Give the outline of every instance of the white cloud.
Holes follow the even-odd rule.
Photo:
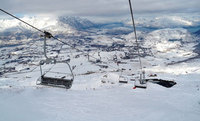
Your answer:
[[[4,9],[15,14],[46,14],[61,15],[66,14],[64,15],[85,16],[93,16],[112,17],[130,15],[129,11],[128,0],[1,0],[0,8]],[[134,11],[137,15],[137,13],[140,14],[146,13],[144,14],[159,13],[188,13],[195,12],[200,13],[200,1],[198,0],[169,0],[165,1],[161,0],[132,0]]]

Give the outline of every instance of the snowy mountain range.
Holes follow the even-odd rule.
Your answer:
[[[182,47],[185,43],[192,43],[195,45],[198,39],[200,28],[199,29],[200,21],[197,16],[192,17],[164,16],[156,17],[152,16],[150,17],[137,17],[136,21],[136,25],[138,29],[138,36],[140,41],[144,47],[148,47],[152,48],[155,52],[165,52],[173,49]],[[67,38],[70,36],[79,36],[83,39],[82,35],[87,36],[91,34],[95,37],[97,33],[103,36],[117,36],[118,38],[122,38],[130,42],[134,39],[134,34],[132,33],[132,29],[129,21],[115,22],[111,23],[99,24],[92,22],[89,20],[84,18],[76,17],[62,16],[57,18],[37,17],[26,17],[21,18],[21,19],[42,30],[48,31],[52,33],[61,37]],[[0,40],[1,44],[5,44],[11,41],[16,44],[16,39],[18,43],[21,42],[17,40],[22,40],[39,39],[41,33],[31,28],[15,19],[2,19],[0,22]],[[195,26],[196,31],[192,32],[190,28],[194,29]],[[92,32],[97,32],[96,34]]]
[[[194,16],[186,15],[181,16],[179,15],[161,15],[159,16],[150,15],[146,16],[139,16],[136,18],[136,22],[137,26],[141,27],[158,28],[156,29],[167,28],[173,28],[190,27],[195,27],[200,26],[200,18],[199,20],[200,16],[198,15],[192,15]],[[128,21],[125,23],[130,24],[131,24],[131,21]]]
[[[26,16],[22,18],[21,19],[40,29],[56,29],[51,27],[56,26],[58,32],[59,31],[66,31],[71,29],[75,29],[79,30],[88,29],[94,27],[101,27],[108,28],[128,26],[130,27],[131,23],[130,19],[119,22],[113,22],[97,24],[85,18],[67,16],[53,17],[50,18],[46,17],[36,16],[32,17],[28,16]],[[163,16],[140,16],[136,18],[136,26],[139,27],[159,28],[172,28],[191,27],[196,27],[200,26],[200,23],[199,16],[186,16],[182,17],[178,16],[165,16],[161,15]],[[7,31],[12,31],[10,30],[16,31],[16,29],[20,30],[27,29],[31,30],[33,29],[29,27],[15,19],[1,19],[0,22],[1,23],[0,28],[0,32]]]
[[[41,29],[43,31],[48,31],[52,33],[53,34],[71,34],[76,33],[80,30],[92,27],[95,25],[93,23],[86,19],[82,19],[78,17],[63,17],[55,18],[37,17],[23,17],[22,20],[27,22],[36,27],[37,28]],[[17,20],[13,19],[7,19],[9,20],[2,19],[4,20],[0,20],[0,40],[2,43],[2,40],[22,40],[32,38],[39,38],[41,33],[38,33],[38,31],[22,23]]]

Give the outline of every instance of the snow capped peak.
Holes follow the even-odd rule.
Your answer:
[[[188,20],[184,20],[184,19],[180,17],[175,16],[173,17],[172,18],[173,21],[182,23],[184,25],[188,26],[192,26],[193,24],[194,23]]]
[[[49,26],[56,25],[56,21],[55,19],[44,17],[46,18],[42,17],[34,17],[26,16],[22,18],[20,18],[24,21],[40,29],[41,29],[45,28]],[[31,30],[34,29],[29,27],[28,26],[21,22],[15,19],[10,19],[8,20],[0,20],[1,25],[0,23],[0,25],[1,31],[5,31],[5,30],[13,28],[18,27]]]
[[[62,16],[58,18],[59,20],[59,22],[67,24],[74,28],[79,30],[82,29],[86,29],[94,26],[94,23],[93,23],[87,19],[78,17],[63,16]]]
[[[178,16],[160,16],[162,17],[158,17],[154,20],[157,20],[153,22],[158,23],[160,22],[160,27],[161,26],[162,26],[161,24],[163,24],[163,26],[169,26],[173,27],[174,26],[191,26],[195,23],[193,21],[189,20],[188,20],[185,18]]]
[[[24,16],[23,18],[19,18],[26,22],[42,30],[46,30],[56,32],[64,32],[71,33],[75,31],[75,29],[79,30],[81,29],[85,29],[94,26],[94,24],[90,21],[86,19],[83,19],[79,17],[68,17],[70,16],[64,17],[64,16],[56,18],[57,17],[49,17],[33,16],[35,17],[29,16]],[[14,31],[18,30],[22,31],[31,30],[35,31],[34,29],[15,19],[1,19],[0,21],[1,25],[0,23],[1,32],[8,31]]]
[[[196,26],[200,25],[200,21],[199,16],[188,16],[172,15],[162,15],[160,16],[144,16],[140,17],[142,16],[136,18],[136,25],[140,27],[144,27],[161,28],[170,28],[187,27]],[[131,21],[128,21],[127,24],[132,24]]]

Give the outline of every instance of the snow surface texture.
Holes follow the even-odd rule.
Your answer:
[[[66,46],[59,47],[63,44],[57,42],[48,40],[47,54],[52,57],[59,56],[56,58],[60,60],[68,58],[71,59],[69,63],[74,68],[73,70],[75,77],[72,88],[68,90],[64,89],[49,87],[40,85],[36,85],[36,81],[40,76],[40,72],[38,64],[40,59],[44,59],[43,54],[42,41],[36,41],[37,39],[30,38],[20,45],[12,45],[12,42],[7,46],[0,47],[1,54],[0,69],[8,70],[12,67],[16,67],[14,71],[9,73],[0,74],[0,121],[135,121],[189,121],[199,121],[200,117],[200,59],[196,58],[191,61],[169,65],[174,62],[181,61],[198,56],[194,51],[197,44],[196,38],[189,32],[185,29],[181,28],[160,29],[149,32],[142,31],[138,31],[140,46],[149,48],[153,56],[143,56],[142,61],[147,79],[152,74],[157,74],[157,78],[176,81],[178,83],[171,88],[166,88],[159,85],[148,82],[147,89],[133,89],[134,83],[133,79],[137,79],[139,67],[138,58],[124,59],[125,52],[129,52],[129,46],[135,43],[133,33],[119,35],[109,34],[105,32],[110,30],[105,30],[93,29],[83,33],[77,33],[78,30],[72,27],[78,25],[75,21],[71,23],[72,19],[63,17],[61,23],[57,23],[57,20],[50,20],[42,25],[39,21],[38,27],[40,26],[52,29],[51,26],[62,25],[57,28],[63,27],[63,29],[73,28],[73,36],[77,37],[78,41],[72,37],[72,39],[79,49],[86,50],[90,47],[89,55],[102,60],[104,63],[93,64],[97,60],[93,58],[89,59],[81,53]],[[47,71],[52,67],[52,73],[47,73],[51,76],[60,76],[59,74],[69,75],[70,72],[65,63],[54,66],[50,64],[44,65],[43,71]],[[128,80],[128,84],[118,84],[120,76],[125,76]],[[16,22],[16,25],[6,24],[1,21],[0,27],[11,26],[18,26],[17,29],[24,26]],[[80,23],[87,28],[94,25],[90,22],[84,20]],[[116,50],[116,47],[112,44],[116,42],[126,45]],[[32,22],[36,27],[38,20],[33,18],[28,22]],[[114,54],[121,63],[119,64],[113,61]],[[104,46],[113,46],[108,49],[110,51],[104,51]],[[102,46],[102,48],[96,48],[91,45]],[[101,68],[107,64],[109,68]],[[121,72],[117,69],[125,69]],[[80,34],[85,36],[80,38]],[[83,40],[84,44],[80,44]],[[59,55],[57,50],[60,50]]]

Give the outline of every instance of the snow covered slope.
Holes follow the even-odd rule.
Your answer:
[[[142,47],[151,48],[151,52],[153,53],[154,57],[168,59],[172,61],[176,61],[183,60],[188,58],[197,56],[199,54],[194,52],[194,50],[197,48],[195,47],[198,43],[198,37],[194,36],[193,34],[189,32],[185,29],[181,28],[167,28],[165,29],[160,29],[147,33],[139,31],[136,33],[138,33],[139,41]],[[134,37],[134,33],[132,33],[130,34],[125,36],[125,39],[128,40],[132,40],[133,43],[135,39]]]
[[[178,48],[184,44],[185,43],[191,43],[197,41],[192,36],[186,29],[178,28],[176,29],[162,29],[154,31],[150,33],[149,32],[147,36],[146,34],[146,37],[144,41],[144,45],[147,46],[151,46],[151,47],[156,49],[157,51],[164,52],[174,48]]]

